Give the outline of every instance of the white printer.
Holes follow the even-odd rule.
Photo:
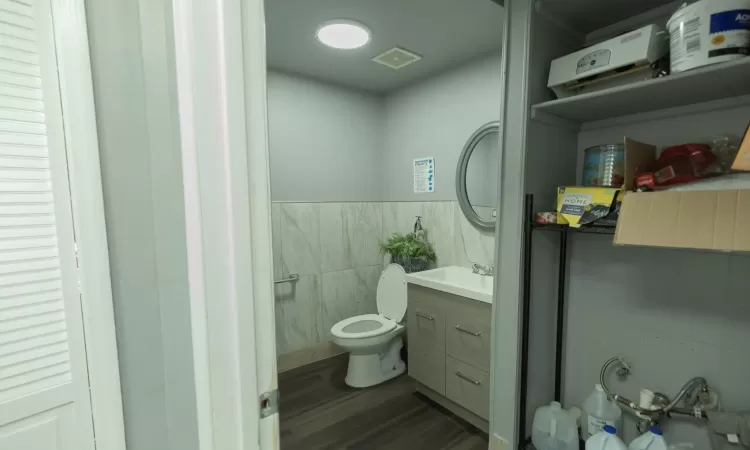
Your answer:
[[[657,25],[650,25],[554,60],[551,65],[548,83],[548,87],[554,91],[558,98],[563,98],[604,89],[653,78],[658,75],[659,69],[652,68],[652,64],[660,60],[668,53],[669,45],[668,34]]]

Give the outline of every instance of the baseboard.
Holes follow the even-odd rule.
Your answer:
[[[417,392],[423,395],[432,401],[436,403],[483,432],[488,434],[489,426],[489,422],[443,396],[433,390],[418,382],[415,382]]]
[[[511,450],[511,447],[508,441],[505,439],[496,435],[492,435],[490,439],[490,445],[489,450]]]
[[[277,372],[282,373],[300,367],[331,358],[346,352],[331,342],[324,344],[283,354],[277,357]]]

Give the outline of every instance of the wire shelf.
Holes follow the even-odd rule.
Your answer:
[[[591,225],[578,228],[572,228],[567,225],[543,224],[531,224],[532,230],[580,233],[593,234],[614,235],[616,228],[612,227]]]

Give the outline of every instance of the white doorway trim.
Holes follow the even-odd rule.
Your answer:
[[[186,222],[189,285],[199,442],[200,450],[278,449],[278,413],[260,419],[259,394],[276,389],[270,209],[267,142],[265,122],[265,63],[262,0],[173,0],[176,69]]]
[[[68,164],[71,188],[71,198],[77,246],[83,319],[94,430],[97,449],[114,450],[125,450],[125,443],[122,402],[107,240],[90,58],[84,0],[51,0],[52,14]]]

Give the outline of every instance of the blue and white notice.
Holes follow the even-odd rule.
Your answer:
[[[413,177],[414,193],[434,193],[435,170],[434,157],[424,157],[424,158],[413,159]]]

